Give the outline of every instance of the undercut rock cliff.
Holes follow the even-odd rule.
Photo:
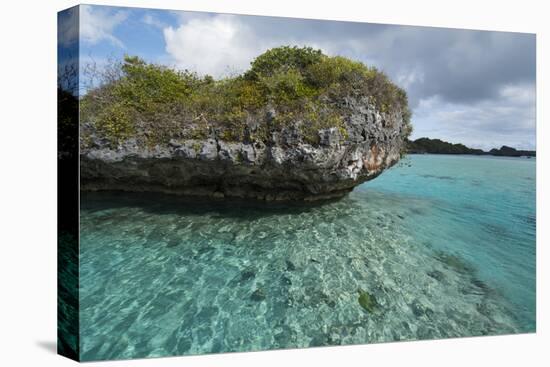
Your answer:
[[[403,150],[405,136],[402,116],[398,113],[380,113],[368,102],[368,98],[345,98],[339,109],[345,113],[344,120],[346,139],[340,130],[333,128],[319,130],[319,144],[315,146],[305,142],[297,127],[301,122],[272,135],[268,142],[225,142],[218,137],[214,130],[207,139],[172,139],[164,146],[144,147],[131,138],[114,149],[100,140],[81,151],[81,190],[94,190],[150,191],[195,196],[250,198],[264,200],[316,200],[343,196],[360,183],[373,179],[398,161]],[[268,123],[271,117],[269,111],[261,123]]]

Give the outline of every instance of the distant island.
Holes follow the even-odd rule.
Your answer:
[[[470,148],[460,143],[454,144],[437,139],[432,139],[425,137],[413,141],[407,140],[407,150],[409,154],[460,154],[483,155],[518,157],[524,156],[529,157],[536,157],[536,151],[530,150],[517,150],[514,148],[503,145],[500,149],[493,148],[489,151],[485,151],[481,149]]]

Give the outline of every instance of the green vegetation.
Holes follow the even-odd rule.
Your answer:
[[[377,310],[379,306],[377,301],[375,297],[371,294],[366,291],[359,289],[358,292],[359,292],[359,296],[358,301],[360,305],[362,308],[370,313],[372,313]]]
[[[520,157],[522,156],[531,157],[535,157],[536,155],[536,151],[532,150],[517,150],[514,148],[506,146],[501,146],[501,148],[499,149],[494,148],[489,151],[488,154],[498,156]]]
[[[131,136],[150,145],[165,144],[172,138],[203,139],[213,133],[221,139],[228,141],[269,141],[272,132],[291,127],[298,129],[303,139],[312,144],[319,144],[318,130],[326,128],[336,127],[343,137],[347,137],[344,119],[347,111],[336,102],[347,96],[368,96],[381,112],[400,111],[409,127],[410,117],[406,93],[376,69],[340,56],[330,57],[310,47],[302,48],[284,46],[268,50],[253,61],[249,70],[242,75],[218,80],[186,71],[173,70],[163,66],[147,63],[137,57],[126,56],[117,68],[119,72],[117,77],[88,92],[81,101],[82,122],[93,124],[98,132],[114,146]],[[250,121],[261,122],[251,127]],[[272,118],[265,118],[270,110]]]
[[[409,153],[421,153],[444,154],[481,154],[485,153],[482,150],[469,148],[462,144],[454,144],[443,141],[439,139],[420,138],[414,141],[409,141],[407,144]]]
[[[437,139],[432,139],[424,137],[413,141],[407,141],[407,147],[408,153],[419,154],[423,154],[427,153],[434,154],[462,154],[487,155],[517,157],[525,156],[528,157],[536,157],[536,151],[526,150],[518,150],[507,146],[503,146],[499,149],[494,148],[487,152],[481,149],[470,148],[460,143],[454,144]]]

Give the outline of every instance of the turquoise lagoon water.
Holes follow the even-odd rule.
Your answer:
[[[370,183],[363,184],[342,200],[311,206],[279,206],[237,202],[200,202],[170,196],[112,193],[83,193],[81,206],[80,303],[82,360],[114,359],[396,341],[531,332],[535,331],[535,159],[460,156],[412,155]],[[363,308],[358,295],[367,295],[371,307]]]

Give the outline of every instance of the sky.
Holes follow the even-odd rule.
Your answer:
[[[62,25],[70,22],[71,15],[61,18],[57,32],[62,32],[63,47],[68,47],[78,39],[81,65],[92,61],[101,66],[111,59],[120,59],[126,54],[139,56],[147,61],[212,75],[218,78],[239,73],[247,69],[254,58],[269,48],[285,45],[308,46],[320,49],[326,54],[346,56],[382,70],[397,84],[407,91],[413,115],[412,120],[414,128],[412,139],[423,137],[435,138],[476,148],[489,149],[506,145],[521,149],[535,149],[536,102],[536,42],[534,34],[469,30],[286,18],[99,6],[80,5],[80,33]]]

